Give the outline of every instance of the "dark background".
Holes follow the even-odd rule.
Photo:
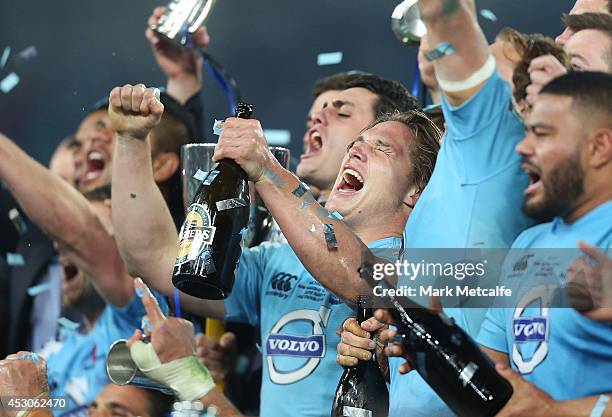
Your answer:
[[[154,60],[144,36],[145,23],[153,8],[161,2],[150,0],[110,0],[102,1],[80,0],[1,0],[0,5],[0,56],[7,45],[13,50],[6,66],[0,70],[0,80],[13,70],[20,76],[21,82],[7,94],[0,93],[0,131],[11,137],[37,159],[45,163],[61,138],[75,131],[89,106],[117,85],[142,82],[148,85],[163,85],[164,79]],[[218,0],[207,26],[212,40],[208,51],[229,70],[239,82],[243,97],[256,105],[256,114],[265,128],[291,130],[291,146],[294,157],[300,154],[305,115],[311,103],[311,86],[316,79],[341,71],[359,69],[411,84],[416,50],[398,42],[390,28],[390,15],[400,0],[336,0],[284,1]],[[498,18],[497,22],[479,18],[490,40],[505,25],[527,32],[538,32],[554,36],[562,30],[560,15],[571,8],[574,0],[479,0],[478,7],[492,10]],[[219,119],[227,116],[227,104],[215,81],[206,75],[205,86],[206,119],[210,128],[214,117]],[[342,51],[345,56],[341,64],[318,67],[316,61],[318,53]],[[25,61],[18,59],[18,53],[30,45],[36,46],[38,57]],[[207,133],[209,142],[214,137]]]

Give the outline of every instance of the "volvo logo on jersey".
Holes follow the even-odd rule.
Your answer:
[[[323,335],[300,336],[280,334],[272,334],[267,338],[266,350],[268,355],[278,355],[304,357],[311,357],[322,358],[325,354],[325,336]]]
[[[515,343],[538,342],[543,342],[546,340],[547,328],[547,319],[543,317],[534,317],[532,318],[515,318],[513,321],[513,334]]]

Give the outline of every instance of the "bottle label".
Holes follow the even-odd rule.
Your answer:
[[[372,411],[365,409],[347,406],[343,406],[343,417],[372,417],[373,414]]]
[[[187,215],[180,232],[179,237],[179,248],[175,265],[180,265],[186,262],[193,260],[202,255],[206,246],[212,244],[216,228],[212,226],[210,216],[203,206],[199,204],[192,204],[189,208]]]

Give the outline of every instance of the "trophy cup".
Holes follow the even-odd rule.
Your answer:
[[[125,339],[119,339],[112,344],[107,354],[106,367],[107,374],[111,382],[117,385],[132,385],[147,389],[152,389],[160,391],[168,395],[174,395],[173,390],[164,385],[151,380],[139,370],[137,366],[132,359]],[[145,338],[144,342],[148,342],[148,338]]]
[[[398,39],[402,42],[417,45],[419,44],[421,39],[427,32],[426,27],[422,19],[418,5],[418,0],[405,0],[395,8],[392,14],[392,29]]]
[[[166,13],[160,19],[157,25],[150,28],[166,39],[175,44],[182,47],[191,47],[191,34],[195,32],[199,27],[203,25],[209,16],[214,6],[216,0],[172,0],[168,5]]]

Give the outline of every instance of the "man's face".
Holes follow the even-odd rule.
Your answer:
[[[607,0],[577,0],[573,8],[569,13],[570,15],[574,14],[593,13],[609,13],[607,5]],[[566,29],[555,39],[555,42],[561,45],[565,45],[568,40],[574,35],[574,32],[568,28],[564,28]]]
[[[329,190],[332,186],[336,177],[347,146],[359,133],[363,129],[374,120],[374,107],[378,99],[377,95],[364,88],[357,87],[338,92],[334,91],[325,92],[315,100],[308,122],[309,128],[304,138],[305,150],[296,171],[298,176],[308,183],[322,190]]]
[[[327,210],[338,211],[349,225],[357,225],[371,220],[373,216],[380,218],[388,218],[402,208],[405,197],[413,194],[412,180],[410,176],[412,167],[409,162],[410,144],[414,137],[410,129],[403,123],[393,121],[380,123],[363,133],[353,142],[345,156],[339,173],[326,205]]]
[[[565,44],[565,50],[570,55],[572,66],[575,70],[584,71],[589,71],[612,72],[610,63],[609,52],[612,47],[609,37],[602,32],[597,30],[583,30],[574,34]]]
[[[581,161],[580,142],[585,130],[572,111],[572,98],[542,94],[538,98],[526,122],[527,130],[526,136],[517,146],[517,151],[522,157],[522,167],[529,176],[529,185],[524,192],[525,197],[524,212],[531,217],[542,220],[548,220],[555,216],[563,216],[569,214],[578,203],[584,188],[584,169]]]
[[[112,158],[115,142],[115,133],[113,130],[106,110],[102,109],[94,112],[86,117],[81,124],[76,134],[76,138],[79,144],[79,147],[75,155],[75,163],[76,185],[78,189],[82,192],[90,191],[104,185],[110,184],[112,172]]]
[[[89,417],[150,417],[149,406],[149,399],[144,389],[139,388],[132,386],[120,386],[108,383],[89,406]]]

